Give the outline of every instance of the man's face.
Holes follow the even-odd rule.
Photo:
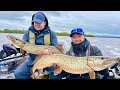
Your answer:
[[[73,34],[71,38],[72,42],[76,43],[77,44],[82,42],[83,40],[84,42],[84,35],[83,35],[76,33],[74,34]]]
[[[46,22],[44,21],[41,23],[34,22],[34,26],[36,30],[41,30],[45,28]]]

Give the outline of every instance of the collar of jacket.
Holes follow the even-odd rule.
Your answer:
[[[76,44],[72,42],[71,43],[72,48],[71,46],[72,49],[71,54],[74,55],[78,56],[82,55],[83,57],[86,53],[86,51],[88,47],[90,44],[90,43],[86,38],[82,43]],[[75,54],[73,54],[73,53],[74,53]]]
[[[85,38],[83,42],[76,44],[73,42],[71,42],[72,47],[75,48],[81,48],[82,50],[86,50],[86,49],[90,43],[86,38]]]
[[[47,33],[51,30],[50,29],[49,26],[47,26],[42,30],[39,31],[35,29],[33,25],[31,27],[30,26],[28,30],[32,31],[34,33],[44,33],[42,34]]]

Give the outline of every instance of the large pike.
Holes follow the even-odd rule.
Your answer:
[[[46,49],[48,49],[48,51],[52,54],[64,54],[64,51],[62,49],[58,49],[60,48],[56,46],[55,48],[55,46],[41,45],[34,45],[24,41],[15,37],[11,35],[7,35],[7,37],[12,44],[16,47],[28,52],[34,54],[41,54],[42,51]]]
[[[95,75],[94,71],[100,71],[106,68],[111,66],[120,61],[120,58],[112,58],[100,56],[96,56],[82,57],[78,57],[72,56],[61,54],[54,54],[50,55],[44,55],[40,57],[38,56],[35,61],[36,61],[31,70],[31,74],[35,74],[33,73],[37,70],[42,70],[47,67],[53,66],[53,64],[58,64],[62,69],[63,70],[69,73],[76,74],[80,74],[80,75],[82,74],[89,73],[91,79],[95,79]]]

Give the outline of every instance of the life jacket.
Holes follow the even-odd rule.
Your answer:
[[[35,44],[35,34],[31,31],[29,31],[29,43],[34,44]],[[45,35],[44,36],[44,44],[46,45],[50,45],[50,33],[49,33]]]
[[[31,31],[29,31],[29,43],[34,44],[35,44],[35,34]],[[49,33],[45,35],[44,36],[44,44],[46,45],[50,45],[50,33]],[[40,78],[41,79],[49,79],[49,75],[45,75]]]
[[[91,46],[90,43],[87,48],[85,54],[87,55],[85,56],[90,56],[91,48],[90,50]],[[75,56],[75,53],[73,51],[73,47],[70,47],[70,54],[73,56]]]
[[[35,34],[31,31],[29,31],[29,43],[36,45],[35,44]],[[44,44],[46,45],[50,45],[50,33],[49,33],[45,35],[44,36]],[[20,50],[20,54],[23,55],[25,53],[24,50],[23,51],[21,47]]]
[[[80,56],[78,57],[83,56],[90,56],[91,55],[91,51],[92,47],[89,41],[85,38],[85,39],[84,43],[83,41],[84,45],[82,50],[81,53],[79,51],[79,55],[77,55],[74,53],[73,46],[71,44],[70,50],[70,54],[73,56]],[[83,51],[84,54],[82,54],[82,51]],[[72,42],[70,43],[74,45]],[[78,45],[77,49],[78,51],[78,47],[79,47]],[[82,48],[82,47],[81,46],[81,48]],[[76,51],[76,50],[75,49],[75,51]]]

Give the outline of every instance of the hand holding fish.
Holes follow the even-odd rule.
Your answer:
[[[52,65],[57,68],[55,69],[54,74],[55,75],[57,75],[61,73],[62,72],[62,68],[57,64]]]
[[[52,54],[47,50],[49,49],[45,49],[41,54],[43,55],[47,55]]]

